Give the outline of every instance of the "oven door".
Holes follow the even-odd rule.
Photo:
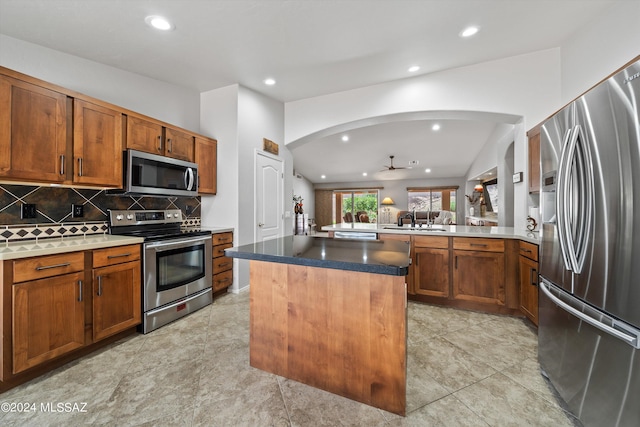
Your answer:
[[[144,311],[151,310],[180,299],[212,286],[212,237],[208,235],[181,239],[144,243],[144,264],[143,268],[144,290]]]

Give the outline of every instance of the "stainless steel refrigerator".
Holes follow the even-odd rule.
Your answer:
[[[540,259],[539,336],[539,360],[542,370],[575,416],[586,426],[640,426],[640,83],[640,59],[592,89],[544,123],[541,130],[541,209],[542,221]]]

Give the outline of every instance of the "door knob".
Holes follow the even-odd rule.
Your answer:
[[[263,227],[264,225],[264,223],[259,222],[258,225],[259,227]]]

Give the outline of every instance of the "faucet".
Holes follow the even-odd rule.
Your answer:
[[[411,227],[415,227],[415,210],[413,214],[409,212],[407,213],[403,216],[399,217],[398,222],[398,226],[402,227],[403,225],[403,219],[409,217],[411,220]]]

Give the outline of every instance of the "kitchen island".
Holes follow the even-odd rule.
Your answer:
[[[406,276],[410,262],[409,245],[403,242],[339,240],[301,236],[288,236],[228,249],[225,256],[250,260],[250,363],[253,367],[401,415],[406,411]]]

